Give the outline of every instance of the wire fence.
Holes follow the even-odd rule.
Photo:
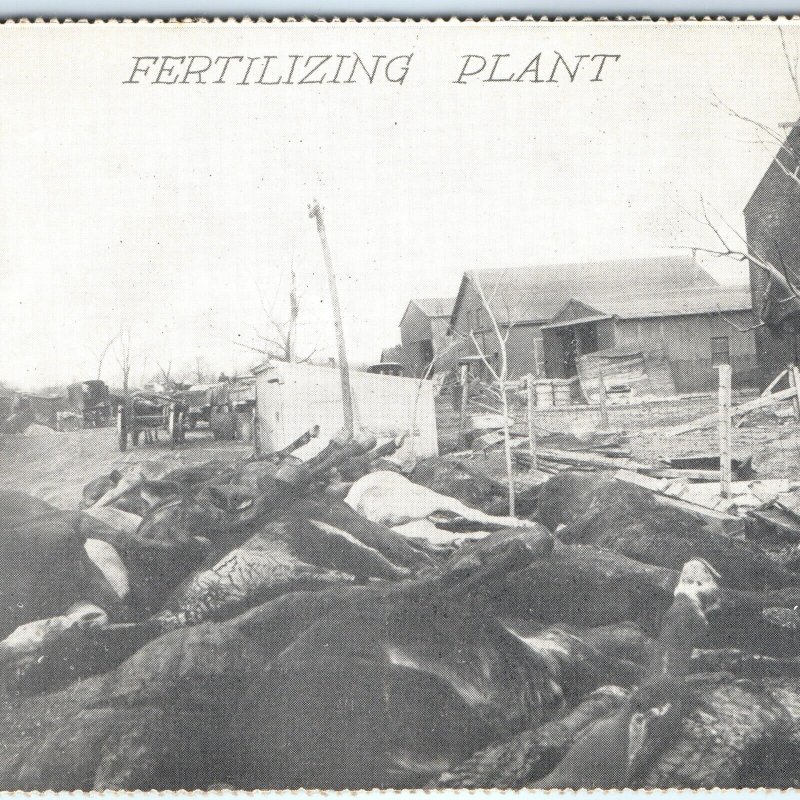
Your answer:
[[[654,399],[633,403],[607,406],[608,426],[604,426],[599,405],[571,405],[534,409],[534,422],[537,434],[570,433],[580,437],[593,431],[605,429],[628,433],[632,458],[641,462],[656,465],[668,459],[698,456],[716,456],[719,452],[717,425],[677,435],[670,432],[672,427],[717,412],[717,393],[708,393]],[[758,477],[781,478],[796,478],[800,471],[800,421],[795,417],[790,401],[735,418],[732,430],[732,456],[737,461],[749,460]],[[437,402],[440,443],[458,442],[459,429],[458,401],[448,392],[443,392]],[[523,434],[527,426],[527,408],[523,392],[512,391],[510,413],[516,433]],[[491,396],[473,389],[466,411],[470,414],[485,414],[491,411]],[[749,398],[739,395],[734,404]],[[495,402],[495,411],[499,412],[499,405]]]

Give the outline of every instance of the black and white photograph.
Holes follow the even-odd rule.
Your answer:
[[[800,19],[755,20],[189,20],[77,22],[15,21],[0,23],[0,791],[235,790],[790,788],[800,787]]]

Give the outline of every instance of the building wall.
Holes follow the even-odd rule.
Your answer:
[[[457,363],[461,349],[458,342],[448,335],[450,317],[438,317],[430,320],[434,351],[437,358],[434,372],[446,372],[452,369]]]
[[[460,303],[454,327],[463,342],[462,355],[479,355],[472,341],[468,341],[469,331],[473,330],[484,354],[491,359],[500,349],[493,327],[479,296],[472,284],[467,282]],[[507,343],[507,352],[509,364],[509,377],[516,378],[529,374],[539,375],[544,373],[544,356],[542,346],[541,324],[526,323],[512,326]]]
[[[706,314],[636,320],[616,320],[615,347],[635,347],[644,351],[663,349],[671,366],[677,392],[708,391],[718,385],[717,371],[712,364],[711,337],[728,337],[734,385],[738,387],[747,386],[757,386],[759,382],[759,369],[754,332],[740,333],[716,314]],[[749,310],[726,313],[728,318],[742,328],[753,325],[753,314]]]
[[[410,349],[410,346],[425,340],[432,340],[432,335],[431,322],[428,316],[412,302],[408,307],[400,326],[401,338],[401,343],[405,348]]]
[[[772,162],[744,211],[747,240],[750,250],[780,268],[785,268],[795,281],[800,277],[800,185],[784,173],[780,166]],[[761,372],[759,385],[766,386],[779,371],[794,360],[795,344],[794,321],[787,325],[777,325],[759,330],[756,336]],[[760,315],[768,277],[765,271],[751,262],[750,275],[754,311]],[[794,127],[787,140],[787,146],[795,152],[800,151],[800,130]],[[797,312],[797,303],[774,306],[774,313]],[[785,159],[792,158],[782,150]]]
[[[447,334],[450,321],[449,317],[440,317],[430,318],[420,309],[415,304],[411,303],[401,323],[401,340],[405,355],[405,361],[411,374],[416,376],[421,375],[428,369],[430,361],[424,357],[423,342],[432,341],[433,353],[437,360],[434,367],[434,372],[450,371],[458,360],[458,347],[449,348],[452,339]],[[447,351],[443,357],[439,358],[439,354]]]
[[[538,375],[543,373],[544,358],[542,348],[542,338],[540,325],[530,324],[512,326],[507,342],[508,374],[509,378],[518,378],[528,374]],[[497,337],[492,328],[476,332],[475,336],[483,353],[493,365],[500,363],[500,349]],[[466,355],[478,355],[478,351],[472,343],[468,343]],[[502,327],[504,334],[506,329]]]
[[[759,388],[765,388],[787,365],[796,363],[796,352],[800,354],[800,336],[789,330],[764,326],[755,331],[756,346],[759,364]]]

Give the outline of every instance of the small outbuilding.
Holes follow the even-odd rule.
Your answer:
[[[435,359],[434,371],[441,372],[450,370],[457,361],[456,355],[449,350],[450,340],[447,334],[455,298],[419,298],[410,300],[400,322],[401,341],[404,354],[403,362],[412,375],[421,376],[429,369],[431,362]]]

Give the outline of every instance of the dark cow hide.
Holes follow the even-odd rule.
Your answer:
[[[589,544],[610,549],[647,564],[679,570],[692,557],[704,558],[718,570],[725,584],[733,588],[746,589],[776,588],[800,584],[800,576],[775,563],[754,545],[737,541],[712,529],[691,513],[657,503],[651,491],[604,476],[581,473],[564,473],[554,477],[541,487],[538,516],[563,542]]]
[[[21,624],[62,614],[77,601],[88,601],[105,609],[112,618],[122,616],[122,604],[101,572],[89,558],[84,550],[85,536],[78,530],[76,514],[55,509],[39,500],[17,492],[1,491],[0,496],[0,639],[4,638]]]
[[[306,785],[339,786],[343,773],[376,785],[421,785],[442,765],[480,749],[501,731],[507,736],[553,713],[562,703],[561,689],[549,673],[547,663],[460,592],[472,580],[492,579],[492,568],[503,571],[528,555],[512,548],[493,567],[471,576],[460,575],[455,585],[434,577],[380,587],[348,587],[287,595],[224,623],[208,623],[172,631],[152,641],[114,670],[49,694],[5,700],[0,721],[0,789],[202,788],[221,782],[240,787],[294,784],[304,764]],[[323,753],[338,753],[339,763],[314,760],[312,744],[316,739]],[[301,679],[308,699],[304,712],[294,691]],[[295,752],[282,767],[286,744]]]

